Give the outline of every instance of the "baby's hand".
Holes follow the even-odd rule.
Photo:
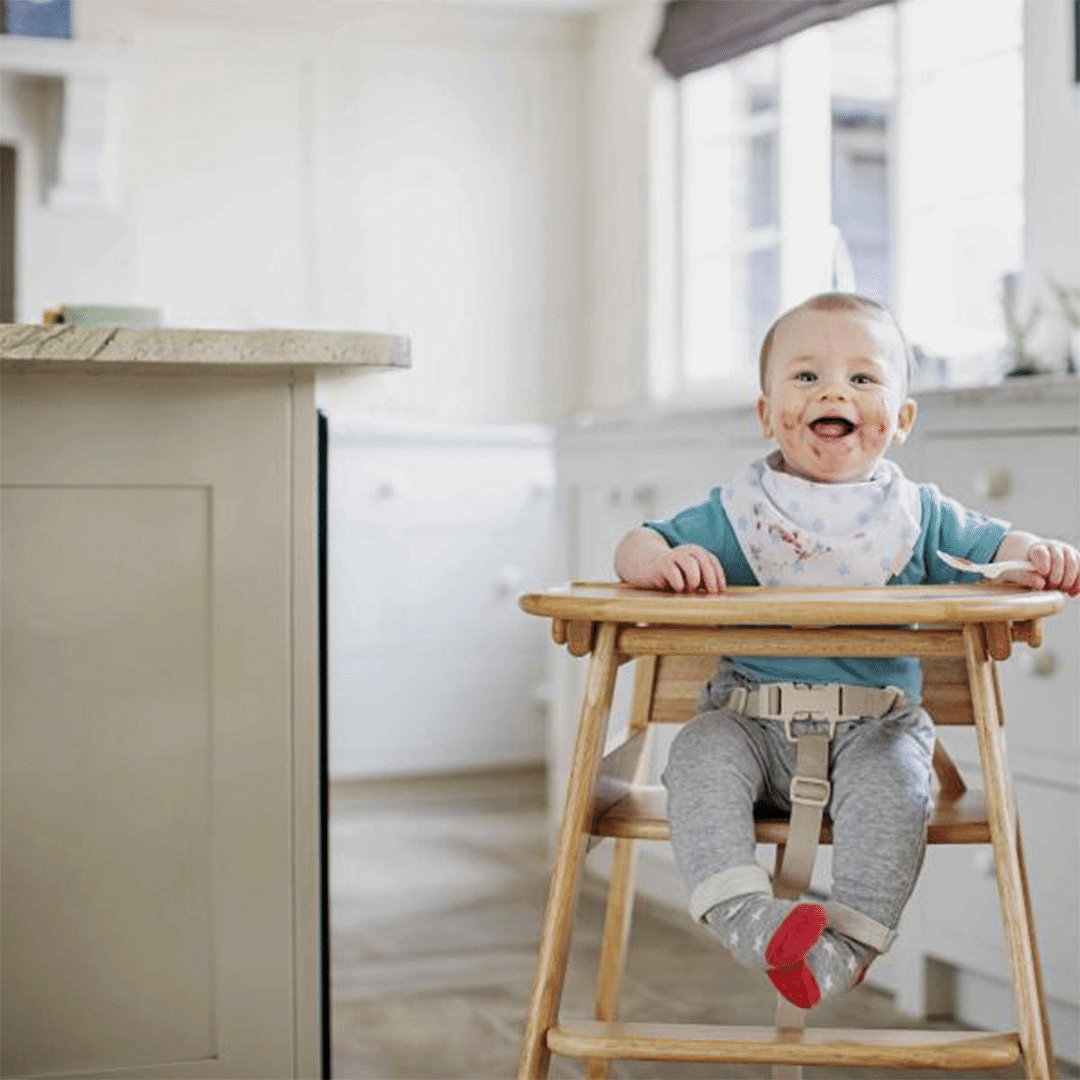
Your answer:
[[[689,592],[700,591],[713,594],[723,591],[726,586],[726,581],[722,567],[717,557],[706,549],[694,544],[683,544],[658,554],[640,568],[644,576],[643,587],[657,589],[669,589],[676,592]]]
[[[1039,540],[1028,548],[1024,556],[1033,566],[1034,572],[1011,572],[1003,575],[1001,580],[1010,581],[1035,589],[1054,589],[1075,597],[1080,591],[1080,551],[1068,544],[1053,540]]]
[[[1059,541],[1045,540],[1029,548],[1027,557],[1044,580],[1043,588],[1056,589],[1074,597],[1080,590],[1080,552],[1070,545]]]

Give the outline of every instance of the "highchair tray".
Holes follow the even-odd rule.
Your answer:
[[[1032,591],[1019,586],[985,582],[972,584],[893,586],[874,588],[795,587],[731,587],[719,595],[684,594],[638,589],[618,583],[574,581],[557,587],[520,596],[519,604],[529,614],[570,621],[649,623],[673,626],[784,626],[788,627],[946,625],[992,622],[1024,622],[1052,615],[1062,608],[1067,597],[1056,591]]]

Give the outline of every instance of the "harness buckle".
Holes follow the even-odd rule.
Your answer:
[[[830,740],[834,737],[837,724],[860,719],[860,713],[847,714],[843,710],[844,686],[837,684],[811,685],[786,682],[763,685],[759,692],[758,715],[763,718],[782,722],[786,737],[793,742],[798,738],[792,731],[791,725],[793,720],[806,720],[822,722],[828,724],[828,736]]]
[[[827,806],[831,795],[831,781],[812,777],[793,776],[789,790],[790,801],[794,804],[800,804],[822,809]]]

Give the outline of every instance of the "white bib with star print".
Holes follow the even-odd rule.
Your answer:
[[[721,489],[721,500],[746,560],[762,585],[883,586],[910,561],[921,530],[921,498],[917,485],[906,479],[896,463],[882,459],[869,480],[846,483],[817,483],[781,471],[778,451],[757,461]]]

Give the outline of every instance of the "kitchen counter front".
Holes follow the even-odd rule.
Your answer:
[[[324,1069],[323,955],[317,561],[317,375],[407,367],[408,340],[379,334],[282,331],[120,330],[15,325],[0,327],[0,576],[3,778],[0,788],[2,1076],[169,1077],[317,1077]]]

